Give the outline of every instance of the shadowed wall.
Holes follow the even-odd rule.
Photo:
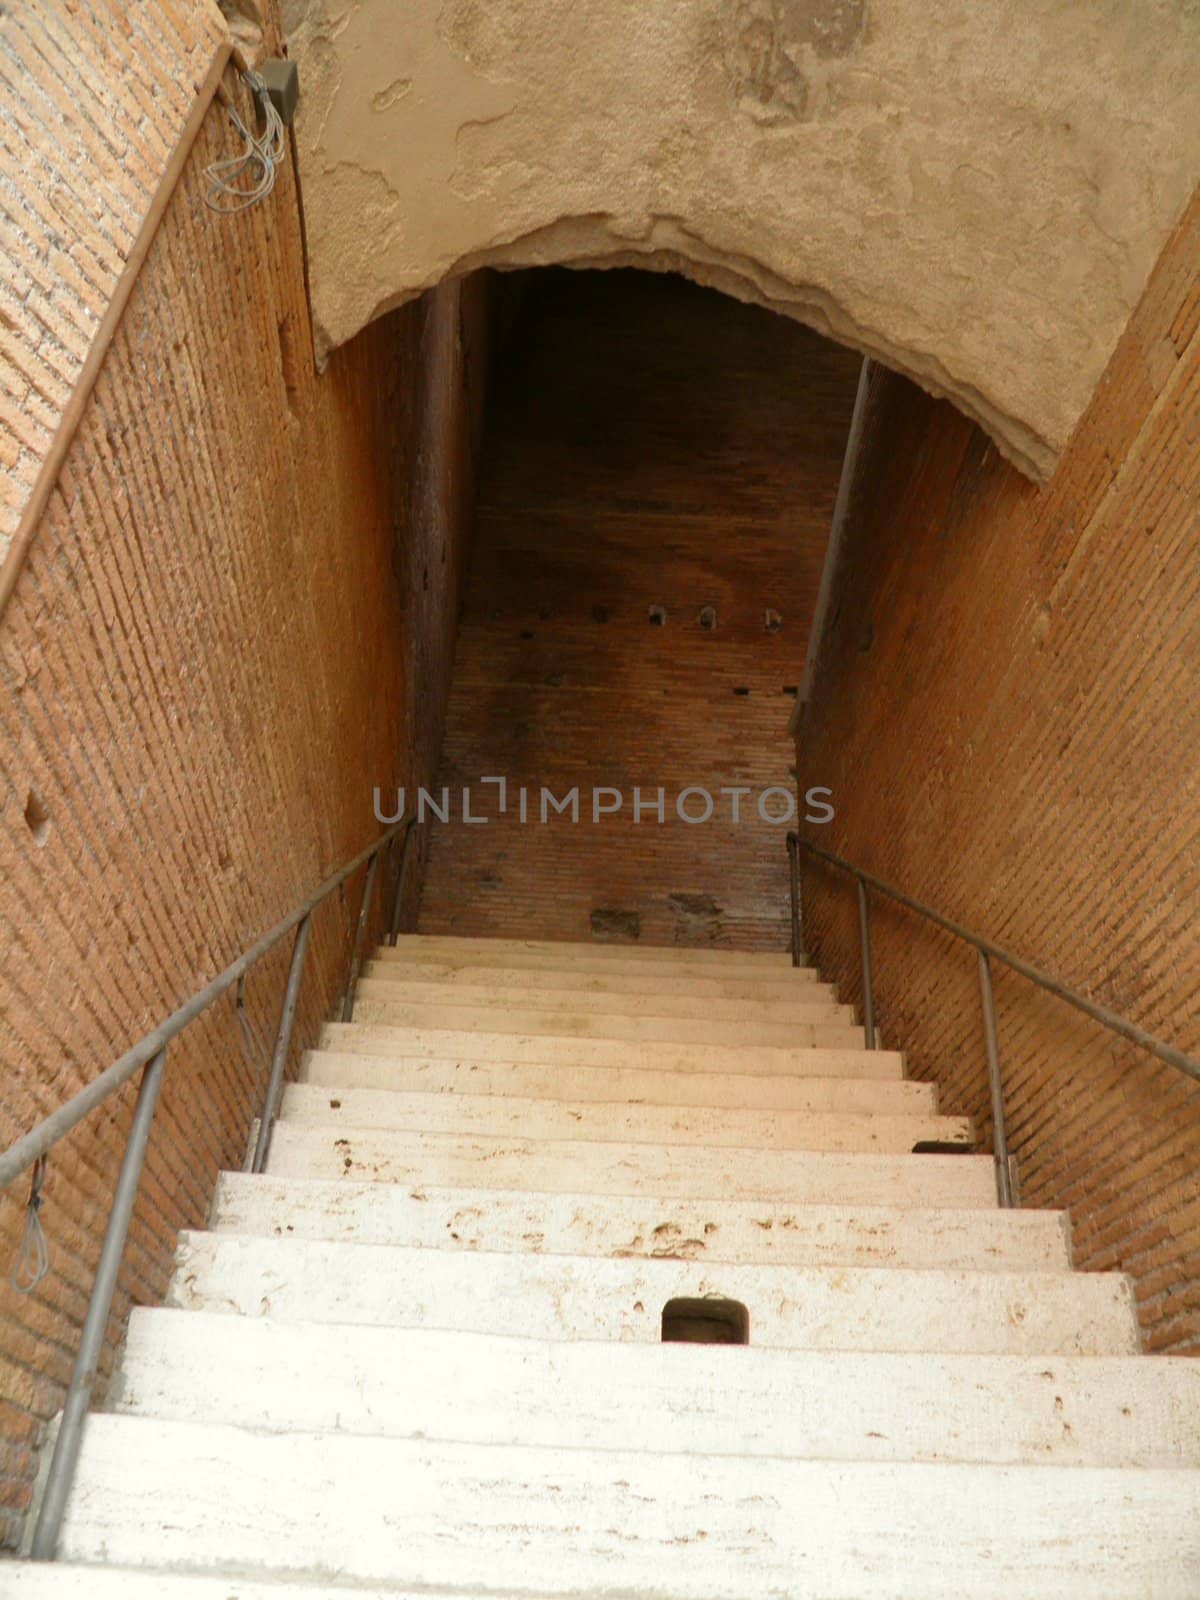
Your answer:
[[[1017,477],[975,428],[904,381],[881,372],[870,408],[831,627],[799,753],[803,781],[833,786],[838,817],[821,842],[1194,1055],[1200,1052],[1200,327],[1200,200],[1175,234],[1051,485],[1039,491]],[[1149,1349],[1200,1349],[1200,1087],[1001,969],[996,979],[1011,1137],[1028,1206],[1070,1206],[1079,1264],[1132,1272]],[[972,1114],[990,1139],[975,954],[883,904],[873,914],[878,1012],[886,1043],[907,1049],[912,1072],[941,1083],[944,1111]],[[805,878],[808,943],[847,999],[859,998],[859,958],[852,883],[811,868]]]
[[[441,735],[483,370],[481,287],[452,285],[371,328],[314,374],[297,199],[289,168],[268,203],[239,217],[217,218],[203,206],[201,167],[229,148],[223,111],[209,118],[137,285],[0,628],[0,1059],[0,1137],[6,1145],[94,1077],[377,835],[371,788],[428,778]],[[135,1095],[129,1084],[53,1152],[43,1208],[54,1271],[32,1296],[19,1297],[8,1282],[29,1183],[22,1179],[0,1198],[0,1506],[9,1543],[28,1499],[38,1427],[62,1405]],[[218,1168],[239,1165],[265,1080],[264,1060],[243,1050],[231,995],[173,1045],[110,1335],[115,1344],[129,1303],[161,1300],[179,1227],[203,1222]],[[339,996],[361,876],[315,915],[296,1044],[306,1043]],[[272,1039],[289,952],[286,943],[248,979],[247,1008],[258,1031]]]
[[[531,274],[489,402],[475,550],[467,590],[439,785],[452,789],[454,823],[430,825],[431,855],[419,922],[422,931],[779,948],[788,942],[784,828],[762,822],[748,800],[742,825],[731,826],[728,800],[717,799],[717,821],[689,826],[675,814],[675,797],[686,786],[791,785],[787,723],[802,669],[858,370],[858,358],[793,323],[678,280],[634,272],[560,273]],[[530,787],[530,821],[523,826],[513,810],[484,827],[461,823],[460,788],[475,784],[476,810],[496,815],[495,790],[477,786],[486,774]],[[585,820],[536,820],[542,784],[559,797],[580,784]],[[591,824],[591,786],[613,786],[625,794],[624,810]],[[631,815],[635,786],[651,799],[665,788],[666,824]]]

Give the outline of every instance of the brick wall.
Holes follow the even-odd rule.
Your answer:
[[[0,280],[0,564],[15,530],[109,300],[192,107],[196,81],[203,78],[226,30],[215,0],[30,0],[0,9],[0,101],[4,108],[0,150],[0,253],[7,264]]]
[[[834,849],[1191,1053],[1200,1053],[1200,876],[1196,846],[1200,790],[1200,200],[1176,232],[1052,483],[1039,491],[1020,479],[957,413],[886,374],[873,395],[830,639],[799,748],[801,777],[834,787],[838,819],[821,837]],[[1149,1349],[1200,1350],[1200,1091],[1190,1080],[1110,1035],[1016,977],[1000,975],[996,989],[1010,1126],[1026,1204],[1070,1206],[1079,1264],[1132,1272]],[[907,1048],[914,1073],[941,1082],[946,1111],[973,1114],[990,1138],[974,954],[883,904],[873,912],[878,1013],[886,1042]],[[858,999],[858,954],[852,890],[847,880],[808,870],[806,927],[825,973]]]
[[[268,204],[236,218],[217,218],[201,204],[201,166],[229,148],[220,109],[211,114],[140,278],[0,628],[0,1137],[6,1143],[58,1106],[376,835],[371,788],[431,780],[448,677],[483,359],[481,290],[475,281],[388,316],[335,356],[320,379],[313,370],[297,197],[289,170]],[[55,1270],[30,1298],[18,1297],[7,1282],[28,1183],[0,1196],[0,1504],[11,1543],[28,1496],[39,1425],[61,1405],[134,1098],[132,1085],[89,1118],[53,1155],[43,1211]],[[202,1223],[218,1167],[238,1164],[266,1075],[261,1058],[245,1059],[231,999],[218,1005],[173,1048],[111,1334],[130,1303],[162,1296],[178,1227]],[[296,1042],[308,1041],[339,995],[361,878],[317,913]],[[286,946],[252,973],[246,999],[259,1032],[272,1039],[288,954]]]
[[[430,825],[431,852],[419,926],[430,932],[782,948],[788,939],[784,828],[762,822],[749,801],[742,825],[728,824],[730,800],[718,798],[720,821],[693,826],[678,820],[674,801],[684,787],[791,785],[788,719],[800,679],[857,377],[858,357],[793,323],[677,279],[633,272],[573,273],[532,273],[496,370],[485,435],[477,535],[460,636],[440,784],[453,791],[452,823]],[[497,809],[479,778],[497,774],[529,789],[532,821],[522,826],[515,808],[485,827],[461,822],[461,788],[476,784],[476,811]],[[560,798],[580,785],[585,816],[595,784],[622,790],[626,808],[596,825],[553,813],[537,822],[542,784]],[[632,816],[633,788],[652,799],[663,787],[667,822]]]

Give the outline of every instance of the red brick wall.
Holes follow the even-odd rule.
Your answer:
[[[377,834],[371,788],[430,780],[449,674],[483,353],[478,284],[456,290],[389,316],[313,372],[297,199],[289,170],[269,203],[236,218],[217,218],[201,204],[201,167],[229,146],[222,112],[212,112],[143,271],[0,629],[0,1136],[6,1144],[74,1093]],[[90,1117],[53,1155],[43,1211],[55,1270],[34,1296],[19,1298],[7,1283],[28,1183],[0,1197],[0,1496],[9,1543],[28,1497],[38,1425],[57,1410],[71,1365],[133,1100],[133,1085]],[[156,1301],[166,1286],[177,1228],[203,1222],[217,1169],[240,1162],[265,1069],[244,1059],[231,999],[218,1005],[173,1048],[112,1330],[115,1339],[129,1300]],[[297,1038],[305,1041],[338,998],[361,879],[316,915]],[[268,1042],[274,1034],[287,948],[252,973],[248,1008]]]
[[[196,82],[204,78],[226,31],[215,0],[74,0],[70,3],[27,3],[0,7],[0,103],[4,107],[0,159],[0,329],[0,565],[77,380],[98,326],[193,105]]]
[[[791,785],[792,744],[785,731],[800,679],[858,370],[856,356],[781,318],[675,279],[634,272],[560,273],[532,274],[495,375],[485,439],[476,545],[468,584],[439,783],[454,791],[453,823],[430,826],[431,856],[419,923],[423,931],[780,948],[788,941],[784,832],[758,819],[750,802],[743,825],[681,823],[673,803],[685,786]],[[594,784],[622,789],[626,809],[596,825],[555,815],[522,826],[514,810],[484,827],[461,823],[460,789],[489,774],[529,787],[534,818],[543,783],[561,797],[578,784],[586,814]],[[633,787],[665,793],[667,823],[632,820]],[[495,812],[494,791],[476,788],[476,808]],[[707,606],[715,608],[716,628],[700,625]],[[655,604],[666,611],[662,627],[649,622]]]
[[[1200,201],[1175,234],[1052,483],[1040,491],[1019,478],[955,411],[888,376],[871,409],[831,636],[799,747],[801,777],[834,787],[838,815],[822,842],[1193,1054],[1200,1054],[1200,876],[1196,846],[1200,805]],[[1149,1349],[1200,1349],[1200,1093],[1195,1084],[1014,977],[1001,975],[996,989],[1010,1126],[1026,1204],[1070,1206],[1079,1264],[1132,1272]],[[873,914],[878,1013],[886,1042],[906,1048],[914,1073],[941,1083],[946,1111],[972,1113],[990,1138],[974,953],[883,904]],[[807,871],[807,930],[825,974],[858,999],[858,954],[852,888],[844,878]]]

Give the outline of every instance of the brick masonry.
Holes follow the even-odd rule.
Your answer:
[[[778,948],[788,943],[784,828],[761,822],[748,801],[744,825],[681,823],[673,804],[685,786],[791,785],[791,744],[786,729],[801,674],[857,376],[858,357],[797,325],[677,279],[632,272],[576,273],[532,273],[496,370],[486,429],[476,540],[461,628],[440,784],[453,791],[452,823],[429,825],[431,852],[419,923],[424,931]],[[461,822],[461,787],[491,773],[528,787],[534,819],[543,783],[560,798],[579,784],[586,814],[593,784],[621,788],[626,809],[594,825],[555,815],[522,826],[514,809],[485,827]],[[667,822],[632,819],[633,787],[651,798],[664,787]]]
[[[86,1083],[376,835],[371,787],[430,780],[441,733],[483,371],[485,295],[476,279],[388,316],[314,372],[297,196],[289,170],[269,203],[237,218],[218,218],[203,207],[201,167],[229,147],[221,109],[210,115],[141,275],[0,628],[0,1136],[6,1144]],[[44,1210],[54,1274],[28,1299],[8,1284],[28,1184],[0,1196],[0,1497],[10,1544],[28,1499],[39,1427],[62,1403],[133,1102],[132,1086],[92,1115],[53,1155]],[[240,1163],[266,1071],[258,1053],[244,1054],[232,1001],[220,1003],[173,1048],[111,1334],[115,1340],[130,1300],[157,1302],[168,1278],[177,1228],[203,1222],[218,1168]],[[338,997],[361,879],[316,916],[297,1042],[309,1040]],[[272,1039],[288,953],[284,948],[252,973],[246,999],[257,1032]]]
[[[1052,482],[1040,491],[1018,477],[955,411],[886,373],[874,390],[829,640],[798,751],[802,778],[835,788],[837,823],[822,834],[832,848],[1186,1050],[1200,1055],[1200,856],[1200,197],[1176,231]],[[1078,1263],[1133,1273],[1148,1349],[1200,1351],[1200,1089],[1179,1073],[1126,1045],[1016,977],[1000,975],[996,984],[1009,1115],[1026,1204],[1071,1207]],[[946,1112],[972,1114],[990,1138],[975,956],[905,914],[880,906],[873,915],[878,1010],[885,1042],[906,1048],[915,1075],[940,1081]],[[858,1000],[859,966],[853,895],[847,880],[807,871],[807,929],[825,974]]]
[[[214,0],[41,0],[0,8],[0,100],[4,107],[0,149],[0,252],[7,262],[0,284],[0,563],[17,525],[96,331],[192,106],[195,82],[203,78],[226,29]]]

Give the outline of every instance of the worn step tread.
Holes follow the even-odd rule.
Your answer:
[[[766,1020],[732,1021],[713,1019],[589,1013],[565,1010],[507,1009],[491,1005],[416,1004],[393,1001],[386,996],[389,985],[367,980],[359,984],[353,1007],[353,1021],[419,1029],[455,1029],[463,1033],[505,1034],[559,1038],[579,1037],[599,1040],[733,1046],[770,1045],[786,1048],[804,1045],[854,1048],[863,1046],[864,1031],[830,1007],[829,1014],[796,1022]]]
[[[677,1107],[602,1101],[581,1103],[460,1093],[447,1095],[365,1088],[330,1088],[305,1082],[285,1086],[280,1111],[287,1122],[333,1128],[353,1138],[365,1132],[406,1131],[461,1133],[490,1137],[720,1147],[755,1149],[907,1153],[923,1141],[974,1149],[974,1134],[970,1119],[921,1113],[876,1114],[808,1111],[799,1112],[694,1106]]]
[[[726,1297],[748,1307],[751,1345],[821,1350],[959,1351],[963,1353],[1134,1354],[1139,1346],[1130,1282],[1120,1274],[1011,1273],[870,1268],[815,1268],[661,1259],[448,1251],[185,1231],[181,1238],[167,1302],[174,1306],[298,1320],[511,1333],[533,1338],[659,1341],[663,1306],[674,1298]]]
[[[3,1600],[529,1600],[528,1596],[503,1596],[477,1589],[474,1596],[422,1588],[419,1596],[410,1589],[356,1584],[350,1592],[343,1584],[331,1581],[274,1578],[265,1572],[250,1580],[195,1572],[167,1571],[151,1566],[132,1568],[102,1560],[102,1564],[9,1561],[3,1567]]]
[[[707,1600],[720,1593],[761,1600],[785,1595],[825,1600],[891,1600],[914,1594],[957,1600],[1009,1600],[1013,1597],[1191,1600],[1200,1584],[1200,1473],[1179,1471],[792,1461],[441,1443],[322,1434],[276,1435],[222,1425],[98,1415],[90,1422],[61,1544],[65,1559],[223,1568],[243,1575],[268,1566],[297,1575],[336,1572],[341,1582],[588,1596],[611,1593]]]
[[[760,1150],[742,1147],[681,1146],[483,1136],[401,1130],[339,1130],[280,1121],[273,1131],[266,1170],[281,1177],[351,1177],[386,1182],[570,1192],[652,1195],[659,1199],[721,1197],[800,1204],[917,1204],[922,1206],[991,1207],[996,1205],[994,1164],[990,1156],[964,1154],[916,1155]]]
[[[435,1330],[277,1322],[204,1312],[135,1308],[110,1409],[143,1416],[231,1423],[269,1431],[329,1431],[488,1443],[840,1460],[947,1461],[1078,1466],[1200,1467],[1200,1363],[1120,1357],[983,1356],[783,1351],[750,1346],[731,1363],[727,1351],[713,1347],[553,1341]]]
[[[726,981],[744,980],[759,983],[821,981],[815,967],[792,967],[789,959],[764,961],[758,956],[695,950],[684,957],[658,947],[614,946],[610,955],[586,946],[581,956],[559,953],[564,947],[542,951],[488,950],[489,941],[482,941],[470,948],[446,951],[421,950],[400,946],[391,951],[385,946],[371,951],[371,960],[394,959],[412,970],[450,966],[521,971],[529,975],[563,971],[610,977],[629,976],[703,979],[711,977]]]
[[[358,1021],[351,1023],[328,1022],[322,1026],[318,1041],[321,1047],[376,1055],[563,1065],[624,1066],[655,1070],[865,1077],[902,1078],[905,1060],[900,1052],[863,1049],[860,1038],[834,1046],[815,1046],[799,1038],[792,1046],[689,1044],[588,1038],[580,1036],[523,1035],[482,1031],[408,1027]]]
[[[526,956],[541,959],[554,956],[561,962],[616,964],[654,962],[679,968],[719,969],[726,972],[741,968],[760,971],[793,970],[789,951],[744,951],[731,948],[708,948],[580,941],[518,939],[418,934],[401,934],[390,948],[410,958],[429,959],[491,959],[495,957]]]
[[[726,1199],[687,1201],[577,1193],[551,1193],[258,1176],[230,1171],[219,1178],[210,1224],[217,1231],[418,1247],[612,1256],[680,1257],[693,1260],[825,1266],[893,1266],[952,1270],[1067,1271],[1072,1263],[1065,1212],[974,1209],[970,1210],[778,1204]]]
[[[378,1089],[435,1094],[463,1093],[578,1102],[607,1101],[673,1106],[723,1106],[791,1111],[833,1111],[887,1114],[937,1111],[937,1085],[916,1080],[681,1072],[611,1066],[598,1067],[480,1062],[453,1058],[442,1061],[400,1056],[374,1057],[350,1051],[307,1050],[301,1064],[300,1081],[332,1087]]]
[[[579,964],[508,966],[464,959],[412,961],[403,950],[383,947],[374,953],[367,968],[379,976],[398,976],[414,981],[452,988],[505,985],[573,990],[612,995],[662,994],[737,999],[837,998],[834,984],[822,982],[815,968],[771,968],[764,972],[727,974],[718,966],[683,972],[669,965],[631,962],[629,968],[601,965],[588,967]]]
[[[730,1021],[754,1025],[766,1020],[782,1024],[829,1023],[854,1023],[854,1009],[806,986],[798,996],[734,999],[711,995],[679,995],[655,991],[632,994],[516,983],[443,984],[418,981],[410,972],[402,976],[386,963],[371,962],[363,969],[357,994],[400,1004],[478,1011],[485,1008],[510,1012],[562,1012],[593,1015]]]

